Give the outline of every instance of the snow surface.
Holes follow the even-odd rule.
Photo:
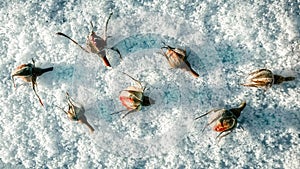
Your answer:
[[[0,52],[1,56],[0,109],[0,168],[165,168],[298,168],[300,164],[300,90],[298,86],[300,74],[300,0],[271,0],[267,1],[253,0],[242,1],[230,0],[206,0],[202,1],[188,0],[110,0],[106,1],[46,0],[1,0],[0,5]],[[114,13],[108,27],[108,46],[118,48],[123,56],[122,62],[114,51],[108,50],[109,58],[114,69],[106,69],[96,55],[86,53],[65,38],[54,34],[60,31],[77,40],[80,44],[84,44],[90,28],[89,22],[93,21],[98,34],[103,35],[104,24],[110,12]],[[238,106],[244,99],[248,102],[239,119],[239,127],[217,144],[215,140],[216,133],[208,129],[201,132],[207,120],[207,116],[194,122],[194,118],[214,108],[230,108]],[[156,103],[122,119],[121,114],[109,115],[124,108],[118,99],[119,91],[135,83],[121,72],[125,72],[142,81],[147,87],[146,94],[154,99]],[[12,70],[21,64],[31,62],[31,58],[36,59],[36,65],[40,67],[54,66],[54,70],[38,78],[38,92],[45,104],[44,108],[40,105],[29,84],[24,84],[20,79],[16,81],[18,88],[14,89],[10,76]],[[256,89],[240,86],[248,73],[260,68],[267,68],[278,74],[297,77],[295,81],[276,86],[265,92]],[[189,61],[200,77],[195,79],[187,72],[176,69],[170,69],[166,59],[159,53],[162,41],[172,46],[185,48],[190,52]],[[66,107],[65,92],[69,92],[74,99],[85,106],[87,119],[96,130],[92,135],[85,125],[68,120],[65,114],[54,106]]]

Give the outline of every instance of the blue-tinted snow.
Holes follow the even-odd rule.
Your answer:
[[[299,78],[300,70],[299,1],[260,1],[256,0],[239,2],[233,0],[223,1],[162,0],[130,1],[113,0],[109,1],[58,1],[54,0],[18,1],[5,1],[0,2],[0,52],[1,56],[0,71],[0,117],[0,168],[149,168],[298,168],[300,159],[299,132],[300,128],[299,113],[300,101]],[[217,144],[215,140],[216,134],[208,128],[202,133],[207,117],[193,121],[196,116],[215,108],[238,106],[243,99],[248,103],[239,120],[239,127]],[[83,45],[90,30],[89,22],[93,21],[96,31],[99,35],[103,34],[104,24],[110,12],[114,13],[108,27],[108,46],[118,48],[124,57],[121,61],[115,52],[108,50],[113,69],[106,69],[96,55],[85,53],[68,40],[55,34],[62,31]],[[142,81],[147,87],[145,94],[155,99],[156,103],[122,119],[117,115],[109,115],[113,112],[124,109],[118,98],[119,92],[135,82],[120,72],[125,72]],[[21,64],[30,62],[33,57],[36,61],[36,65],[40,67],[54,66],[54,70],[38,78],[38,92],[45,104],[45,109],[40,106],[29,84],[22,85],[21,81],[17,79],[18,89],[13,88],[10,76],[13,69]],[[295,81],[275,86],[266,92],[239,86],[245,79],[248,73],[259,68],[267,68],[278,74],[297,77]],[[175,69],[170,69],[166,59],[159,53],[162,41],[170,45],[187,49],[191,65],[201,76],[196,80],[189,73]],[[86,126],[68,120],[64,113],[54,106],[65,107],[65,94],[67,90],[75,100],[85,105],[87,119],[95,128],[95,133],[90,134]]]

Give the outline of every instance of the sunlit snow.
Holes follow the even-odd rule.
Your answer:
[[[299,87],[300,63],[300,2],[296,0],[261,1],[209,0],[202,1],[182,0],[121,0],[99,1],[87,0],[83,1],[41,0],[26,1],[14,0],[1,0],[0,5],[0,50],[1,58],[0,69],[1,73],[0,92],[0,168],[183,168],[287,168],[292,169],[300,167],[300,91]],[[238,127],[218,143],[215,138],[217,133],[208,128],[201,132],[209,117],[203,117],[195,122],[194,118],[215,108],[236,108],[243,100],[248,103],[238,119]],[[85,40],[90,31],[90,20],[94,24],[96,33],[102,37],[107,18],[112,11],[113,15],[108,25],[108,47],[118,48],[123,56],[122,61],[114,50],[106,50],[113,69],[107,69],[97,55],[86,53],[65,37],[56,35],[56,32],[64,32],[85,47]],[[122,114],[110,114],[124,109],[119,99],[120,91],[136,83],[121,72],[126,73],[142,82],[146,87],[145,94],[155,100],[155,104],[122,118]],[[277,85],[266,91],[258,89],[240,86],[246,79],[248,73],[261,68],[267,68],[280,75],[296,77],[296,80]],[[46,106],[42,107],[33,92],[30,84],[16,79],[17,88],[14,88],[11,77],[12,71],[21,64],[30,63],[33,57],[37,66],[43,68],[53,66],[54,70],[37,78],[37,91]],[[188,72],[178,69],[171,69],[166,59],[161,53],[163,42],[171,46],[186,49],[189,55],[188,60],[193,68],[200,76],[196,79]],[[90,133],[87,126],[68,119],[64,112],[56,106],[67,108],[65,95],[67,91],[75,101],[84,105],[86,118],[95,129],[94,133]]]

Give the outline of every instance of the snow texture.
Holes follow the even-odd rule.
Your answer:
[[[0,70],[0,136],[0,168],[196,168],[281,168],[294,169],[300,167],[300,90],[299,86],[300,68],[300,0],[247,0],[243,1],[229,0],[205,0],[201,1],[189,0],[110,0],[104,1],[82,0],[1,0],[0,5],[0,53],[1,57]],[[214,108],[231,108],[236,107],[244,100],[248,103],[238,120],[238,127],[230,134],[217,143],[215,139],[217,133],[208,128],[201,132],[209,117],[203,117],[195,122],[194,118]],[[117,53],[107,48],[108,58],[112,65],[112,69],[105,68],[97,55],[86,53],[66,38],[56,35],[56,32],[63,32],[84,45],[86,37],[90,31],[90,20],[94,24],[96,33],[102,36],[107,18],[112,11],[113,14],[108,26],[108,47],[114,47],[120,50],[123,60],[119,59]],[[118,98],[120,91],[135,83],[121,72],[125,72],[142,82],[146,87],[145,94],[155,100],[155,104],[122,118],[122,114],[110,114],[124,109]],[[40,105],[29,84],[16,79],[17,89],[13,86],[10,75],[19,64],[30,63],[33,57],[37,66],[42,68],[53,66],[54,70],[38,77],[38,92],[46,107]],[[249,73],[260,68],[267,68],[278,74],[285,76],[295,76],[296,80],[277,85],[266,91],[241,86]],[[199,73],[199,78],[192,77],[190,73],[179,69],[171,69],[161,52],[162,42],[174,47],[185,48],[189,55],[188,60],[195,71]],[[65,114],[55,106],[67,107],[65,96],[66,91],[86,108],[85,116],[96,131],[91,134],[86,126],[69,120]]]

